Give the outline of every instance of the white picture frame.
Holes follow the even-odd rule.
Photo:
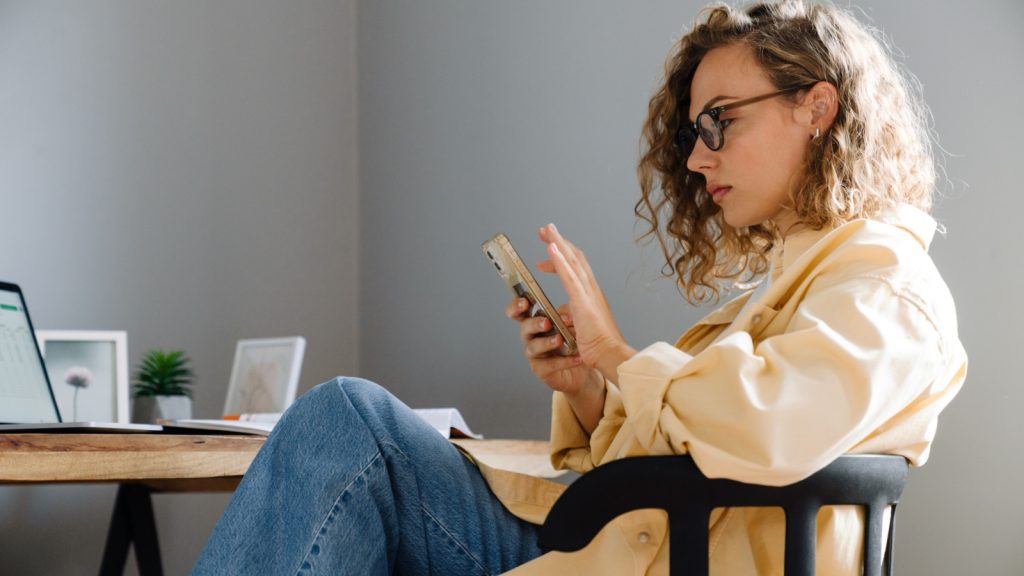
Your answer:
[[[238,340],[223,414],[232,415],[284,412],[295,399],[306,343],[302,336],[281,338],[249,339]]]
[[[38,330],[35,333],[62,421],[67,422],[97,422],[130,423],[127,333],[122,331]],[[71,384],[72,378],[79,384]]]

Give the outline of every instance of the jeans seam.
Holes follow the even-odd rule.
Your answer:
[[[478,568],[481,574],[488,576],[492,576],[486,567],[470,550],[455,534],[455,533],[442,523],[439,518],[432,513],[428,508],[421,503],[420,507],[425,516],[431,521],[451,539],[456,545]],[[408,457],[402,449],[394,443],[378,440],[378,446],[381,452],[389,449],[404,459],[408,461]]]
[[[318,544],[321,539],[325,534],[327,525],[334,515],[340,508],[340,502],[343,497],[361,476],[362,478],[372,466],[376,462],[384,456],[379,450],[370,461],[353,476],[350,482],[345,485],[334,500],[330,509],[312,535],[312,540],[305,555],[299,559],[296,569],[292,570],[292,573],[296,573],[302,570],[303,565],[308,561],[311,555],[313,546]]]
[[[424,514],[448,536],[457,546],[478,568],[481,574],[487,576],[491,576],[485,565],[474,555],[466,545],[425,506],[421,502],[420,507]],[[385,449],[389,449],[400,456],[407,461],[410,459],[398,445],[390,442],[378,440],[378,447],[382,453]]]
[[[490,572],[459,538],[449,529],[426,507],[421,504],[421,509],[427,517],[443,531],[457,546],[464,554],[474,562],[482,574],[486,576],[490,576]]]
[[[454,533],[441,523],[439,519],[421,504],[420,507],[424,514],[439,527],[478,568],[484,576],[491,576],[488,570]],[[400,447],[394,443],[382,439],[371,433],[376,442],[378,451],[376,456],[370,463],[379,458],[384,459],[385,466],[387,462],[384,451],[392,451],[406,460],[410,459]],[[363,421],[363,425],[369,430],[371,429],[365,418],[358,408],[353,405],[355,414]],[[347,397],[347,393],[343,385],[345,379],[339,379],[337,388]],[[360,471],[360,475],[369,468],[369,464]],[[303,561],[310,556],[308,552]],[[299,563],[300,569],[303,564]]]

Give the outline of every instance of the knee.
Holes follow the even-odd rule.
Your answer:
[[[336,394],[340,392],[341,403],[353,410],[369,428],[380,430],[391,430],[394,422],[402,418],[397,414],[408,409],[399,399],[383,387],[371,381],[365,379],[352,377],[339,377],[329,383]]]
[[[329,382],[320,385],[317,387],[329,386],[341,391],[348,399],[354,403],[367,402],[372,403],[376,403],[381,399],[391,396],[387,390],[374,382],[361,378],[340,376]]]
[[[317,385],[301,396],[297,402],[311,402],[322,401],[324,397],[329,397],[339,392],[350,398],[360,398],[380,396],[388,393],[383,387],[371,381],[355,377],[339,376]]]
[[[275,429],[299,426],[303,428],[324,426],[338,426],[350,416],[362,419],[362,415],[386,403],[390,395],[384,388],[370,381],[359,378],[340,376],[314,387],[297,399],[287,411]]]
[[[358,378],[340,376],[315,386],[298,398],[288,410],[289,413],[316,411],[327,406],[338,406],[338,404],[350,404],[356,402],[369,400],[387,393],[382,387],[370,381]]]
[[[360,412],[382,408],[396,398],[383,387],[371,381],[361,378],[340,376],[316,386],[299,400],[309,404],[320,405],[346,406],[354,408]]]

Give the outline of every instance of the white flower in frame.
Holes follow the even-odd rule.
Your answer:
[[[88,387],[92,380],[93,376],[92,372],[87,368],[80,366],[73,366],[66,371],[64,375],[64,382],[71,386],[79,389]]]

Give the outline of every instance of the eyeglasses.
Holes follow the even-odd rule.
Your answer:
[[[793,93],[814,85],[813,84],[789,88],[716,107],[699,113],[694,123],[682,126],[677,134],[677,144],[684,158],[688,158],[695,146],[698,136],[711,151],[719,151],[724,145],[724,129],[720,115],[727,111],[775,97]]]

